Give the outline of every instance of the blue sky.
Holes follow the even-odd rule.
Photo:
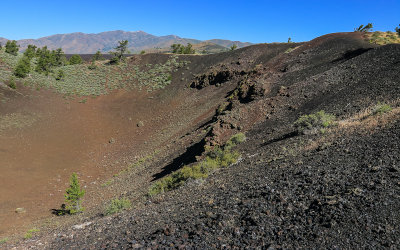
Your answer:
[[[78,32],[93,33],[115,30],[135,31],[140,30],[156,35],[166,35],[173,34],[183,37],[203,40],[215,38],[254,42],[285,42],[289,36],[294,41],[306,41],[321,35],[334,32],[351,31],[358,25],[372,22],[375,30],[385,31],[394,29],[400,22],[400,0],[282,0],[270,1],[266,0],[228,1],[209,0],[185,1],[156,1],[146,0],[138,1],[108,0],[88,1],[82,0],[56,1],[31,1],[22,0],[18,1],[1,1],[0,30],[0,37],[12,39],[37,38],[54,34]]]

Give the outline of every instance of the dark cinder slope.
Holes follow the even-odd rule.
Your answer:
[[[364,42],[359,33],[339,33],[324,36],[303,44],[260,45],[248,47],[226,54],[198,57],[191,85],[202,94],[221,88],[249,90],[233,98],[220,100],[230,102],[229,107],[210,121],[211,132],[208,136],[213,138],[246,130],[247,140],[237,148],[243,157],[239,163],[216,172],[202,182],[190,182],[178,189],[145,201],[135,209],[110,217],[87,218],[92,223],[80,231],[70,227],[51,233],[57,236],[45,237],[35,242],[36,246],[54,249],[143,248],[235,248],[292,249],[296,248],[315,249],[396,249],[400,244],[400,151],[400,84],[398,76],[400,69],[400,45],[389,45],[376,47]],[[300,115],[313,113],[320,110],[336,115],[337,125],[323,133],[302,135],[295,132],[293,123]],[[371,111],[378,102],[390,103],[394,110],[378,116]]]

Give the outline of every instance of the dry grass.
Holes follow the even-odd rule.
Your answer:
[[[8,129],[18,128],[22,128],[30,126],[38,119],[35,116],[31,115],[27,115],[19,113],[11,113],[13,114],[3,115],[5,116],[0,116],[0,133]]]
[[[325,136],[312,141],[303,147],[305,151],[313,150],[321,146],[321,145],[328,144],[332,141],[339,136],[348,135],[352,134],[357,133],[361,135],[368,135],[373,133],[378,128],[383,128],[396,121],[400,119],[400,99],[394,102],[386,103],[393,108],[389,111],[382,113],[376,113],[377,106],[382,105],[382,104],[373,105],[353,115],[338,121],[335,127],[330,128],[326,131]]]
[[[375,31],[377,32],[373,32],[367,33],[365,35],[367,40],[371,43],[378,44],[378,45],[393,44],[395,43],[396,44],[400,43],[400,37],[397,33],[389,31],[385,32]]]

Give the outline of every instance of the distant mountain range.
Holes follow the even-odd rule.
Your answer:
[[[239,48],[251,45],[253,43],[218,39],[202,41],[196,39],[182,38],[175,35],[157,36],[141,31],[129,32],[119,30],[115,31],[111,31],[94,34],[88,34],[79,32],[66,34],[60,34],[44,37],[37,39],[25,39],[17,41],[23,51],[30,43],[39,47],[47,46],[50,49],[62,48],[66,54],[92,54],[99,50],[102,52],[107,52],[113,50],[120,40],[129,40],[129,45],[128,49],[132,52],[138,52],[142,50],[156,50],[162,48],[169,48],[173,43],[185,44],[190,43],[194,45],[202,43],[213,44],[220,46],[223,48],[228,48],[234,44]],[[0,43],[4,45],[8,39],[4,38],[0,38]]]

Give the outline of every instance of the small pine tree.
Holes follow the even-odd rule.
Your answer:
[[[31,67],[30,61],[29,57],[24,55],[18,62],[16,67],[14,71],[14,75],[20,78],[24,78],[25,77],[30,73]]]
[[[28,45],[27,49],[25,50],[24,55],[25,56],[31,60],[34,56],[35,58],[36,53],[36,49],[37,47],[33,45]]]
[[[70,182],[70,186],[66,191],[65,198],[67,205],[67,210],[69,210],[69,213],[72,214],[78,213],[82,211],[84,209],[81,205],[81,198],[85,195],[85,191],[80,188],[80,186],[76,173],[71,174]]]
[[[292,43],[292,41],[291,37],[289,37],[287,43]]]
[[[365,25],[361,25],[357,28],[353,30],[356,32],[368,32],[372,31],[373,25],[372,23],[368,23],[368,24],[364,26]]]
[[[103,59],[102,53],[98,50],[94,56],[93,54],[92,61],[104,60]]]
[[[397,26],[395,29],[395,30],[400,38],[400,23],[398,28]]]
[[[8,40],[5,46],[5,52],[15,56],[17,55],[19,50],[19,46],[15,40],[12,41]]]
[[[73,55],[69,60],[69,64],[71,65],[80,64],[82,63],[82,60],[81,56],[77,55]]]
[[[233,44],[230,48],[231,51],[235,50],[236,48],[237,50],[237,45],[235,44]]]
[[[146,52],[147,51],[143,50],[139,53],[142,55],[146,53]]]

